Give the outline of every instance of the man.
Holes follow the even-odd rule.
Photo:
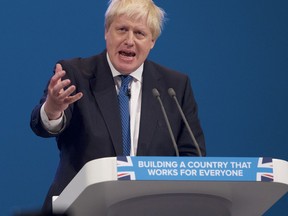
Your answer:
[[[41,101],[34,109],[31,116],[31,127],[36,134],[43,137],[56,137],[60,155],[59,166],[55,178],[46,198],[43,209],[47,210],[51,209],[51,197],[59,194],[85,164],[89,161],[98,158],[125,155],[122,143],[125,138],[122,120],[118,102],[118,94],[120,95],[122,78],[128,75],[132,77],[127,95],[130,99],[128,113],[130,109],[128,155],[147,156],[175,156],[175,151],[159,104],[152,94],[152,89],[156,88],[160,93],[169,118],[179,151],[180,156],[197,156],[198,154],[174,102],[167,93],[168,88],[174,88],[178,99],[199,144],[203,155],[205,155],[205,147],[204,136],[197,115],[197,106],[195,102],[189,80],[187,76],[163,67],[147,59],[148,54],[153,47],[161,31],[164,17],[164,11],[155,5],[152,0],[111,0],[105,15],[105,30],[106,50],[100,54],[89,58],[79,58],[61,61],[56,64],[55,73],[52,77]]]

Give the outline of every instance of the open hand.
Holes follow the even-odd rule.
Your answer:
[[[49,119],[52,120],[58,119],[61,115],[63,111],[67,109],[69,105],[77,101],[81,98],[82,98],[83,94],[82,92],[78,92],[78,93],[74,95],[70,95],[75,91],[76,88],[75,85],[70,85],[71,83],[72,82],[68,79],[62,80],[66,73],[63,69],[61,65],[62,64],[56,64],[55,73],[52,77],[49,84],[47,97],[44,109]]]

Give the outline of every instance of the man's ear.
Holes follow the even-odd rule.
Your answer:
[[[151,49],[153,49],[154,45],[155,47],[156,39],[152,39],[151,44],[150,50]]]

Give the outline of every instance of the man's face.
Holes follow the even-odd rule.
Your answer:
[[[133,20],[124,15],[115,18],[108,29],[105,30],[105,34],[106,46],[110,59],[115,69],[123,74],[129,74],[134,71],[144,62],[155,43],[155,40],[153,40],[151,32],[146,23],[146,20]]]

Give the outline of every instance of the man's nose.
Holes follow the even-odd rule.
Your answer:
[[[131,31],[130,30],[127,34],[126,41],[125,39],[125,44],[129,46],[133,46],[134,44],[134,33]]]

